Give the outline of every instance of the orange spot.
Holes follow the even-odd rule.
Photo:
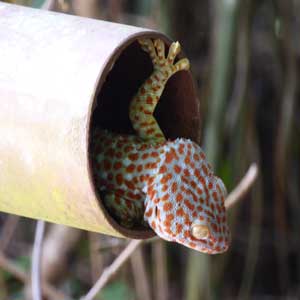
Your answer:
[[[164,211],[168,211],[172,209],[173,206],[172,203],[168,202],[163,205],[163,209]]]
[[[190,173],[188,169],[184,169],[183,172],[186,177],[189,177],[190,175]]]
[[[150,79],[151,78],[147,79],[146,83],[150,85],[152,84],[152,80]]]
[[[204,164],[202,167],[203,173],[204,171],[205,176],[208,176],[208,170],[206,166]]]
[[[177,208],[176,215],[182,217],[184,215],[184,211],[183,208],[180,207],[178,210]]]
[[[208,184],[208,188],[209,190],[213,189],[213,185],[210,181]]]
[[[156,213],[157,218],[160,220],[161,220],[160,215],[160,210],[157,210]]]
[[[213,199],[216,201],[218,201],[218,197],[217,192],[214,191],[212,194]]]
[[[148,194],[151,200],[152,199],[155,197],[156,192],[154,190],[150,190],[149,192],[148,190]]]
[[[193,159],[196,161],[199,161],[200,159],[199,155],[196,153],[193,155]]]
[[[161,184],[164,184],[168,182],[172,177],[172,175],[170,174],[166,174],[168,175],[162,176],[164,177],[160,180]]]
[[[149,155],[148,153],[144,153],[142,156],[142,159],[147,159]]]
[[[159,133],[158,133],[154,136],[158,138],[164,137],[163,138],[165,137],[161,134]]]
[[[133,190],[135,188],[133,183],[131,181],[125,180],[125,184],[129,189]]]
[[[171,190],[174,195],[176,192],[178,187],[176,182],[173,182],[172,187],[171,185]]]
[[[201,152],[200,155],[201,159],[205,160],[206,158],[204,152]]]
[[[217,225],[213,223],[212,222],[211,227],[215,233],[216,232],[218,231]]]
[[[142,144],[140,148],[140,151],[143,151],[148,149],[148,145],[146,144]]]
[[[166,162],[167,164],[171,163],[174,158],[175,160],[175,156],[173,152],[167,152],[166,155]]]
[[[184,161],[186,164],[190,164],[191,163],[190,158],[189,156],[186,156]]]
[[[187,207],[191,210],[194,210],[195,208],[195,207],[189,200],[185,199],[184,202],[186,206]]]
[[[167,220],[164,221],[164,226],[168,228],[172,227],[171,226],[171,222]]]
[[[170,225],[169,227],[165,228],[165,232],[171,236],[175,236],[174,235],[170,228],[171,224]]]
[[[164,192],[166,192],[168,190],[168,186],[167,185],[163,185],[162,189],[160,189]]]
[[[167,193],[162,197],[162,201],[167,201],[169,198],[169,194]]]
[[[185,225],[190,226],[191,224],[191,222],[188,216],[189,215],[185,215]]]
[[[148,217],[150,217],[152,215],[153,209],[151,208],[147,211],[146,211],[145,215]]]
[[[156,131],[152,128],[151,128],[147,130],[146,133],[146,134],[150,135]]]
[[[172,221],[174,219],[174,215],[172,214],[168,214],[167,216],[166,214],[166,219],[170,221]]]
[[[196,244],[192,242],[190,242],[189,245],[191,248],[196,248]]]
[[[146,100],[146,103],[151,105],[152,103],[153,105],[153,100],[151,96],[148,96]]]
[[[201,188],[197,188],[197,194],[200,195],[204,192],[203,191]]]
[[[137,167],[137,171],[140,172],[143,170],[143,165],[138,165]]]
[[[174,165],[174,169],[175,173],[179,174],[181,171],[181,167],[177,165]]]
[[[184,231],[184,236],[186,239],[190,237],[190,232],[187,230]]]
[[[197,212],[195,210],[192,214],[193,218],[196,218],[197,216]]]
[[[190,185],[191,185],[193,189],[196,189],[197,185],[195,182],[196,181],[191,181]]]
[[[203,210],[203,209],[201,205],[197,207],[197,210],[200,212],[204,211]]]
[[[151,177],[148,182],[148,185],[152,185],[154,181],[154,177]]]
[[[122,166],[122,163],[120,162],[115,162],[114,164],[114,168],[115,170],[119,170]]]
[[[177,224],[176,227],[176,232],[177,234],[181,233],[183,228],[182,224]]]
[[[121,185],[123,182],[123,178],[122,174],[117,174],[116,177],[116,181],[118,185]]]
[[[153,220],[151,223],[151,227],[155,230],[156,228],[156,224]]]
[[[111,181],[113,180],[113,174],[112,173],[108,173],[107,178],[110,182]]]
[[[164,165],[160,167],[159,172],[160,173],[165,173],[167,170],[166,166]]]
[[[183,197],[181,193],[178,193],[176,196],[176,202],[178,202],[182,201]]]
[[[135,165],[131,164],[128,166],[127,165],[126,172],[131,173],[133,173],[135,169]]]
[[[182,156],[184,153],[184,144],[180,144],[179,147],[178,151]]]
[[[148,115],[152,115],[152,111],[146,110],[144,110],[144,113]]]
[[[134,161],[138,160],[139,155],[136,153],[131,153],[133,154],[129,154],[128,157],[130,160]]]
[[[151,152],[150,156],[151,155],[153,157],[158,157],[159,155],[159,153],[157,152]]]

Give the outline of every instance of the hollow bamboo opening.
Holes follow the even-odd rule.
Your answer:
[[[152,64],[148,54],[143,51],[137,41],[137,36],[133,36],[119,48],[118,48],[108,61],[99,81],[94,100],[92,104],[91,110],[89,132],[89,144],[90,146],[94,130],[98,127],[107,129],[122,134],[135,134],[129,119],[128,110],[130,101],[144,81],[148,78],[152,71]],[[184,137],[199,142],[200,130],[200,120],[199,103],[197,99],[194,83],[190,71],[181,71],[170,78],[161,97],[154,114],[164,133],[168,139],[174,139],[178,137]],[[154,232],[149,228],[139,227],[128,229],[121,226],[110,216],[103,203],[96,187],[92,172],[91,159],[89,159],[89,171],[94,190],[105,216],[112,227],[123,235],[130,238],[148,238],[154,236]],[[170,41],[166,37],[158,33],[138,34],[139,38],[146,36],[152,38],[162,38],[169,47]],[[180,53],[179,58],[185,56]]]

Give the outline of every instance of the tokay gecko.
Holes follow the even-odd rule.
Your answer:
[[[214,254],[226,251],[230,242],[230,235],[227,223],[224,202],[226,195],[226,189],[221,179],[214,175],[202,149],[195,142],[181,137],[174,140],[167,140],[155,119],[153,113],[168,80],[176,72],[189,69],[189,62],[187,57],[174,62],[180,51],[180,46],[178,42],[170,44],[168,55],[165,55],[165,46],[163,40],[139,39],[140,47],[149,54],[153,65],[153,71],[150,77],[145,81],[131,101],[129,108],[129,117],[137,135],[126,135],[114,133],[107,130],[97,129],[93,138],[92,147],[93,172],[96,179],[96,184],[99,191],[104,193],[104,204],[111,214],[119,221],[122,226],[129,228],[137,224],[143,224],[148,225],[162,238],[169,241],[174,241],[188,247],[205,253]]]

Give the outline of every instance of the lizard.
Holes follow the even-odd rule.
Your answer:
[[[105,129],[99,129],[95,131],[92,144],[92,163],[96,186],[100,192],[104,193],[103,200],[106,208],[119,222],[123,226],[130,228],[135,224],[148,224],[158,236],[167,241],[173,241],[201,252],[211,254],[222,253],[228,249],[230,242],[230,234],[226,218],[224,203],[227,192],[225,186],[220,178],[214,175],[211,166],[206,160],[205,154],[198,144],[186,138],[178,138],[174,140],[168,140],[163,133],[153,114],[160,97],[169,78],[177,72],[189,69],[190,65],[187,57],[174,62],[181,49],[179,42],[173,42],[170,46],[166,56],[164,42],[160,39],[143,38],[138,40],[142,50],[148,53],[153,65],[153,71],[148,79],[142,84],[129,104],[129,117],[136,134],[128,135],[115,133]]]

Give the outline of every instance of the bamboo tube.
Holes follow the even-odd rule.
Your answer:
[[[7,4],[0,3],[0,182],[0,211],[48,221],[120,237],[139,238],[153,237],[154,233],[150,230],[139,228],[128,230],[118,225],[107,213],[96,190],[91,171],[91,162],[89,156],[89,147],[94,128],[100,126],[120,132],[131,133],[132,129],[128,117],[128,103],[139,86],[151,71],[151,63],[148,57],[140,48],[136,40],[141,37],[162,38],[168,45],[171,41],[160,33],[151,30],[56,13]],[[200,118],[199,107],[192,78],[190,72],[180,72],[168,84],[156,113],[158,119],[167,137],[185,136],[195,140],[199,139]]]

